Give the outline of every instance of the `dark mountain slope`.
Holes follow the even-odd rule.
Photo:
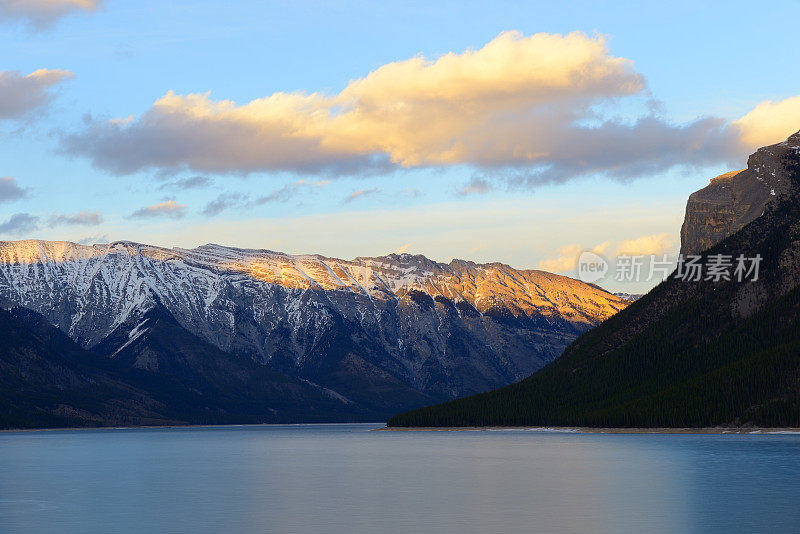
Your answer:
[[[35,312],[0,309],[0,428],[54,427],[77,426],[166,424],[180,422],[166,414],[165,406],[157,401],[147,392],[127,384],[112,372],[103,368],[103,362],[96,356],[84,351],[54,327],[50,326]],[[29,328],[25,323],[31,323],[34,328]]]
[[[332,392],[309,381],[289,377],[249,358],[226,353],[183,328],[167,310],[157,306],[136,319],[125,322],[92,350],[113,361],[131,383],[157,393],[171,407],[195,422],[215,423],[300,422],[348,420],[377,420],[387,417],[389,411],[402,403],[366,408],[350,399]],[[412,391],[405,406],[423,404],[428,397]]]
[[[23,308],[0,309],[0,428],[38,428],[55,427],[306,422],[381,420],[398,407],[415,407],[432,400],[417,392],[384,404],[369,408],[306,380],[291,378],[245,357],[228,354],[188,332],[163,308],[153,308],[137,321],[121,325],[92,352],[85,351],[36,312]]]
[[[389,421],[390,426],[502,426],[533,425],[633,427],[692,427],[751,423],[761,426],[800,426],[800,235],[800,150],[782,160],[792,184],[785,193],[767,206],[763,215],[704,253],[705,259],[714,254],[763,256],[758,282],[706,281],[694,282],[671,278],[593,330],[578,338],[559,359],[522,382],[491,392],[396,416]]]

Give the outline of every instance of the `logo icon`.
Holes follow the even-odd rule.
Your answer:
[[[590,251],[584,251],[579,258],[577,268],[578,279],[586,283],[593,283],[605,277],[609,269],[608,263],[602,256]]]

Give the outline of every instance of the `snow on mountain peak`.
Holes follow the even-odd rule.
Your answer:
[[[0,241],[0,296],[43,313],[70,315],[54,321],[67,332],[89,345],[123,322],[132,312],[151,306],[155,299],[164,303],[178,317],[194,317],[194,332],[201,331],[211,322],[234,325],[237,319],[229,311],[229,294],[239,292],[260,295],[264,306],[275,306],[267,297],[276,288],[291,292],[311,290],[323,293],[349,295],[353,303],[359,302],[359,295],[371,301],[399,300],[415,291],[456,302],[465,302],[481,313],[500,308],[512,316],[545,317],[581,324],[594,324],[626,306],[625,301],[602,290],[570,278],[535,270],[517,270],[499,263],[481,265],[456,259],[448,264],[438,263],[420,255],[398,254],[345,260],[317,255],[294,255],[266,250],[243,249],[210,244],[191,249],[170,249],[127,241],[119,241],[102,245],[79,245],[68,241]]]

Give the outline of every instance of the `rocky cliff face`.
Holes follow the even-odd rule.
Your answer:
[[[391,419],[388,426],[583,426],[606,427],[710,427],[722,425],[776,427],[800,427],[800,247],[800,136],[794,135],[785,143],[762,149],[750,159],[750,168],[733,176],[727,192],[718,184],[694,198],[717,194],[725,199],[729,210],[717,212],[729,231],[748,217],[754,220],[701,254],[701,265],[715,255],[761,257],[758,280],[670,277],[615,316],[577,339],[557,360],[525,380],[496,391],[414,411]],[[764,202],[764,181],[769,189],[767,195],[776,199]]]
[[[800,151],[800,131],[781,143],[762,148],[749,157],[747,169],[727,173],[712,179],[709,185],[691,195],[688,199],[685,218],[681,231],[681,253],[685,255],[698,254],[739,230],[762,214],[767,204],[788,191],[790,184],[790,164]]]
[[[273,252],[208,245],[191,250],[162,248],[127,242],[88,246],[62,242],[22,241],[0,243],[0,298],[37,311],[83,347],[112,355],[118,348],[109,345],[111,336],[121,344],[148,328],[146,313],[161,306],[189,332],[228,354],[249,358],[284,374],[301,379],[362,405],[389,391],[396,397],[410,390],[435,398],[454,398],[519,380],[557,357],[576,336],[627,306],[628,302],[602,290],[569,278],[540,271],[519,271],[502,264],[479,264],[458,260],[443,265],[421,256],[396,255],[347,261],[319,256],[294,256]]]

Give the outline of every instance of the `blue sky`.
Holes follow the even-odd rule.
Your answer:
[[[675,2],[667,7],[658,3],[538,2],[232,2],[164,2],[107,0],[95,11],[81,9],[46,22],[7,10],[0,24],[0,72],[18,71],[23,76],[40,69],[65,69],[73,74],[47,87],[48,103],[0,121],[0,177],[10,177],[25,194],[0,201],[0,239],[133,240],[166,246],[196,246],[208,242],[350,258],[402,250],[444,261],[456,257],[482,261],[503,261],[520,268],[548,267],[570,274],[569,262],[556,262],[574,246],[590,250],[603,244],[609,256],[624,242],[656,243],[654,250],[675,253],[686,197],[718,173],[743,166],[749,149],[727,147],[723,156],[706,149],[688,166],[671,164],[612,177],[600,167],[553,183],[518,185],[512,177],[527,174],[533,166],[514,160],[512,167],[474,163],[468,147],[462,159],[368,169],[351,166],[354,148],[348,145],[345,168],[307,170],[294,159],[289,170],[259,169],[245,173],[235,164],[220,163],[212,170],[192,168],[195,154],[182,169],[156,165],[145,150],[158,152],[161,132],[144,128],[142,118],[169,90],[180,96],[210,92],[209,101],[231,100],[240,105],[281,92],[335,95],[382,66],[421,55],[432,61],[446,54],[480,49],[506,31],[517,30],[521,40],[536,33],[559,34],[584,31],[587,42],[604,35],[608,56],[632,61],[631,70],[645,82],[637,92],[593,99],[592,115],[579,118],[595,125],[609,118],[631,122],[650,113],[654,99],[661,122],[679,128],[706,116],[734,122],[765,101],[784,101],[800,94],[800,72],[794,54],[800,6],[797,2],[776,2],[766,9],[749,2]],[[91,128],[129,117],[133,127],[111,137]],[[109,169],[109,157],[128,163],[139,156],[142,167],[121,173]],[[26,227],[3,226],[17,213],[39,218]],[[114,144],[113,153],[98,154],[94,146],[104,140]],[[199,188],[180,188],[179,181],[198,176]],[[131,148],[131,156],[119,152],[141,140],[148,135],[146,148]],[[230,207],[213,215],[213,201]],[[70,146],[63,140],[72,134],[81,138]],[[459,194],[470,184],[480,185],[470,194]],[[614,289],[640,289],[607,282]],[[568,157],[570,147],[558,147]]]

